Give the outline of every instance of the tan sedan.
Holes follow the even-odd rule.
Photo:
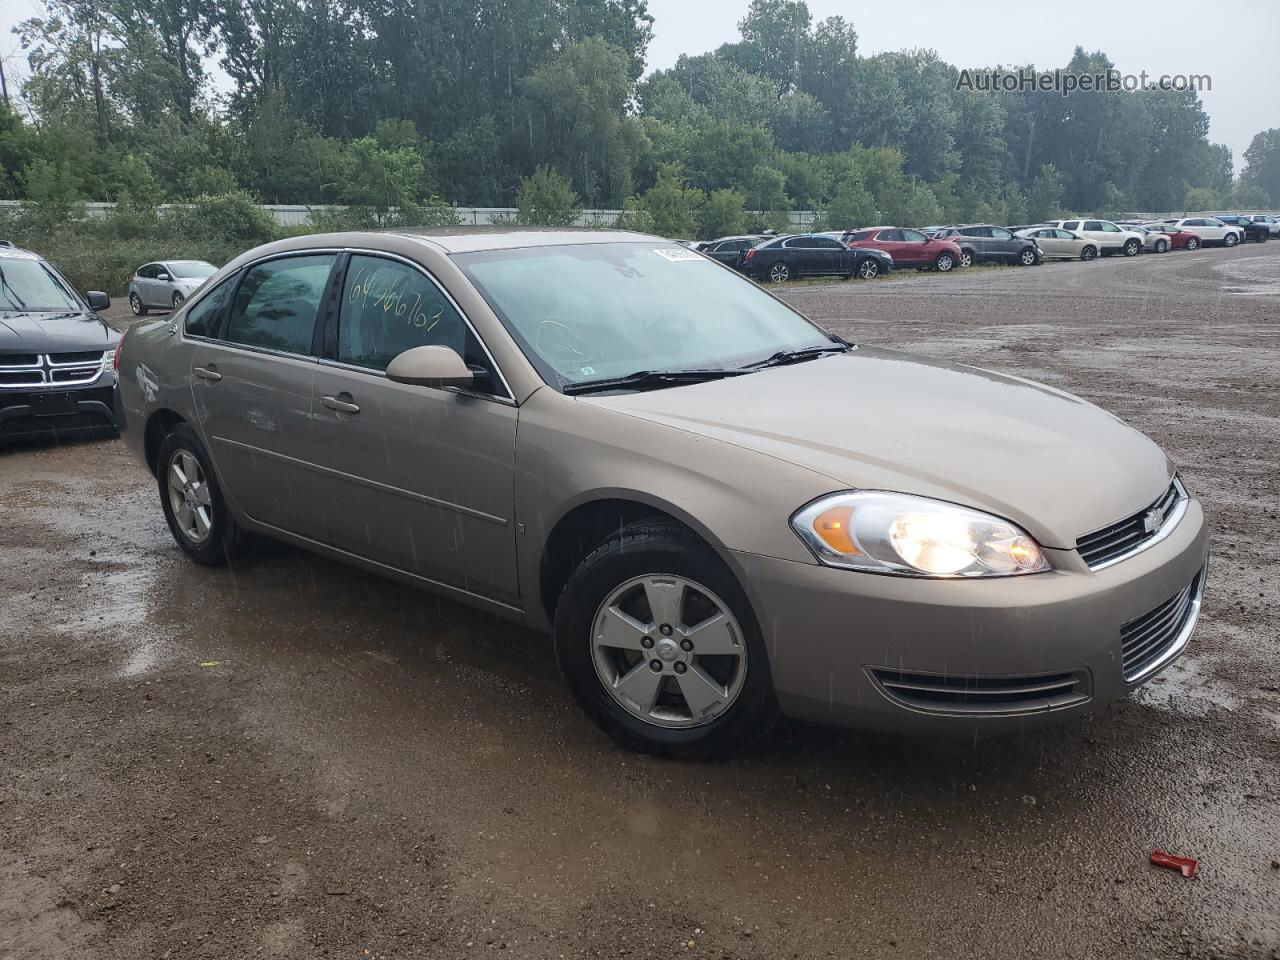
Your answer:
[[[1185,650],[1199,612],[1207,555],[1203,513],[1155,443],[1103,411],[1061,391],[995,372],[853,345],[831,335],[732,270],[669,241],[631,233],[554,230],[525,232],[353,233],[293,238],[250,251],[226,266],[171,318],[135,323],[117,354],[124,435],[155,478],[161,510],[178,545],[196,563],[215,564],[239,557],[248,534],[271,536],[552,633],[566,683],[589,717],[624,745],[660,753],[709,757],[757,741],[781,712],[806,721],[963,735],[1009,732],[1087,712],[1142,684]]]
[[[1043,257],[1047,259],[1077,259],[1085,261],[1093,260],[1098,256],[1099,248],[1096,242],[1064,229],[1048,226],[1027,228],[1016,232],[1016,236],[1035,240],[1041,251]]]

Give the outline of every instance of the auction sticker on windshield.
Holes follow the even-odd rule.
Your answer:
[[[655,249],[654,252],[668,260],[673,262],[682,261],[701,261],[705,259],[699,254],[687,248],[678,247],[676,248],[665,248]]]

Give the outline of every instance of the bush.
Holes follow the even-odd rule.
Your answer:
[[[237,244],[245,248],[256,246],[274,239],[279,231],[270,214],[256,205],[252,197],[244,191],[238,190],[218,195],[202,195],[189,204],[171,208],[165,218],[166,226],[194,237],[204,237],[210,240]]]
[[[549,166],[538,166],[533,175],[521,181],[517,197],[517,223],[524,225],[551,226],[573,226],[580,212],[580,202],[568,180]]]
[[[745,219],[745,197],[737,191],[728,189],[720,189],[712,192],[697,214],[698,236],[703,239],[712,239],[724,236],[740,234],[743,230]]]

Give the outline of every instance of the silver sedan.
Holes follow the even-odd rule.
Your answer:
[[[1054,227],[1033,227],[1015,232],[1016,236],[1035,240],[1044,258],[1092,260],[1097,257],[1099,251],[1097,243],[1068,230]]]
[[[152,308],[164,311],[176,310],[206,279],[218,270],[215,266],[205,261],[189,260],[173,260],[152,262],[139,267],[130,279],[128,297],[131,310],[135,316],[145,316]]]

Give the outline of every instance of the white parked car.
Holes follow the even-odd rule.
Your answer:
[[[1046,225],[1074,233],[1097,244],[1101,255],[1109,255],[1113,253],[1121,253],[1126,256],[1134,256],[1141,252],[1145,243],[1145,235],[1134,230],[1123,228],[1108,220],[1092,219],[1074,219],[1050,221]]]
[[[1051,226],[1037,226],[1015,231],[1015,236],[1034,240],[1039,247],[1043,258],[1092,260],[1098,256],[1099,248],[1098,243],[1071,231]]]
[[[1200,237],[1203,245],[1218,244],[1232,248],[1243,240],[1244,232],[1243,228],[1228,225],[1213,217],[1189,217],[1191,218],[1169,219],[1163,222],[1167,224],[1195,234]]]

